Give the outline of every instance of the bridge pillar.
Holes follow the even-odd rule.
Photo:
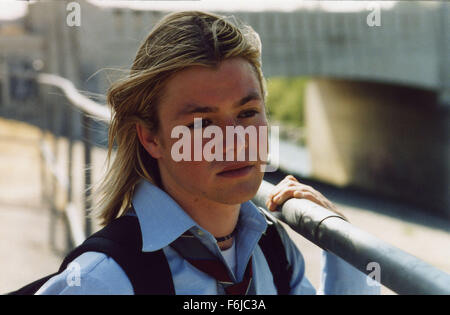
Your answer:
[[[448,142],[447,126],[450,122],[449,112],[438,105],[438,95],[433,92],[411,88],[382,84],[353,81],[324,79],[312,79],[306,86],[305,115],[307,131],[307,144],[311,155],[312,177],[340,186],[351,186],[363,188],[381,194],[407,200],[425,207],[427,211],[442,215],[450,218],[449,181],[449,158],[450,146]]]

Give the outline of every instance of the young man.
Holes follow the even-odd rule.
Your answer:
[[[251,201],[260,186],[264,173],[264,161],[259,154],[257,159],[248,159],[251,149],[249,136],[241,134],[227,142],[225,138],[209,154],[228,158],[219,159],[195,158],[197,147],[194,137],[186,138],[182,152],[188,159],[175,159],[177,137],[173,135],[176,128],[197,132],[213,126],[225,136],[227,127],[236,126],[261,128],[267,126],[265,102],[266,91],[260,63],[261,47],[258,36],[250,27],[237,25],[220,16],[202,12],[181,12],[168,15],[154,28],[140,48],[129,76],[113,85],[108,92],[108,101],[114,112],[109,135],[111,153],[114,140],[117,144],[115,157],[99,190],[100,198],[95,210],[106,226],[119,216],[137,216],[142,236],[142,252],[164,251],[176,294],[228,294],[230,285],[245,283],[244,290],[237,294],[276,294],[277,290],[271,270],[258,242],[268,227],[266,218]],[[67,270],[48,281],[36,294],[134,294],[129,278],[114,259],[98,252],[86,252],[74,260],[80,267],[79,285],[69,285],[67,281],[71,271]],[[365,275],[330,254],[325,254],[325,274],[322,291],[326,293],[370,293],[372,288],[366,285]],[[220,281],[184,256],[181,248],[174,246],[175,241],[185,236],[200,244],[228,270],[229,283]],[[279,229],[280,235],[292,273],[289,283],[289,294],[314,294],[315,290],[305,276],[305,267],[302,255],[284,230]],[[291,175],[275,187],[267,206],[271,211],[290,197],[307,198],[332,210],[336,209],[326,198],[312,188],[301,184]],[[210,139],[202,137],[200,151],[203,155]],[[243,162],[237,158],[242,154],[246,157]],[[258,135],[257,150],[261,145]]]

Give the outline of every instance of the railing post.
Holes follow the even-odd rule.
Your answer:
[[[84,175],[85,185],[84,194],[85,198],[84,203],[84,214],[85,220],[84,229],[78,220],[79,218],[73,202],[73,187],[72,178],[59,178],[63,186],[66,187],[68,193],[67,197],[69,201],[66,207],[65,212],[66,225],[71,233],[71,240],[75,244],[79,244],[88,236],[92,233],[92,222],[89,216],[89,210],[91,207],[91,184],[92,180],[91,165],[91,148],[92,142],[91,127],[92,121],[91,117],[104,121],[110,121],[111,113],[107,107],[92,101],[79,93],[71,81],[53,74],[42,73],[37,76],[37,80],[40,84],[53,86],[62,90],[73,106],[83,113],[81,125],[82,125],[82,140],[84,148]],[[74,136],[72,133],[69,138],[69,172],[68,177],[72,177],[73,140]],[[58,214],[54,210],[54,202],[52,202],[51,212],[51,222],[55,221],[54,215]],[[69,115],[69,131],[73,133],[72,115]],[[51,240],[52,245],[54,242],[54,234],[53,227],[50,232]],[[55,123],[51,116],[56,115],[50,110],[49,121]],[[52,182],[52,187],[56,186]],[[73,113],[72,109],[69,113]]]
[[[50,231],[49,235],[50,239],[50,245],[53,251],[57,251],[57,246],[55,240],[57,222],[58,215],[56,207],[57,189],[57,181],[54,175],[50,173],[50,191],[49,198],[50,208],[49,206],[50,214]],[[56,101],[56,96],[52,95],[50,98],[50,105],[46,109],[48,110],[47,114],[49,125],[48,123],[51,144],[50,144],[49,148],[55,158],[54,162],[57,163],[57,146],[56,123],[57,118],[54,110]]]
[[[71,202],[72,204],[73,198],[72,170],[73,164],[73,120],[72,113],[73,111],[70,104],[67,104],[65,112],[66,116],[67,128],[68,153],[67,164],[67,188],[66,194],[67,198],[66,203],[66,209]],[[66,236],[68,248],[73,248],[74,241],[71,236],[70,231]],[[65,226],[69,227],[69,224]]]
[[[84,113],[82,121],[82,133],[84,148],[84,166],[85,194],[84,192],[85,199],[84,201],[85,209],[84,213],[85,217],[85,233],[86,237],[90,236],[92,231],[92,225],[91,220],[89,214],[89,210],[91,207],[91,200],[90,202],[91,194],[91,133],[90,131],[91,127],[91,120],[86,113],[85,115]]]
[[[6,57],[6,54],[1,54],[0,57],[0,73],[2,78],[1,87],[2,100],[2,104],[4,108],[10,107],[10,89],[9,82],[10,78],[9,76],[8,61]]]
[[[48,128],[48,122],[46,113],[47,111],[47,103],[43,97],[42,88],[38,84],[37,95],[37,103],[41,110],[39,111],[40,115],[39,119],[40,119],[41,138],[40,143],[40,159],[41,193],[41,203],[43,207],[49,206],[48,205],[47,180],[47,176],[45,158],[43,153],[42,148],[45,142],[45,138],[47,134]]]

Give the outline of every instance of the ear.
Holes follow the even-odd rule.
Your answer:
[[[161,145],[156,136],[151,132],[146,127],[139,123],[136,123],[136,129],[139,141],[147,152],[154,158],[156,159],[161,158],[162,154]]]

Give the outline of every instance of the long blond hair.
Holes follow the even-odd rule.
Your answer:
[[[111,106],[113,115],[111,121],[108,137],[109,142],[107,160],[107,171],[95,191],[92,214],[101,220],[100,224],[105,225],[122,214],[130,206],[135,186],[142,177],[160,187],[160,177],[157,161],[146,152],[138,140],[135,124],[140,123],[153,132],[157,132],[160,124],[157,113],[159,100],[162,94],[166,82],[173,74],[190,66],[198,65],[216,68],[222,60],[235,57],[245,58],[253,67],[258,77],[264,97],[266,96],[266,88],[261,66],[261,43],[258,35],[251,27],[240,22],[233,18],[197,11],[175,12],[165,16],[151,31],[138,50],[129,75],[111,85],[107,93],[107,103]],[[115,158],[111,159],[114,150]]]

